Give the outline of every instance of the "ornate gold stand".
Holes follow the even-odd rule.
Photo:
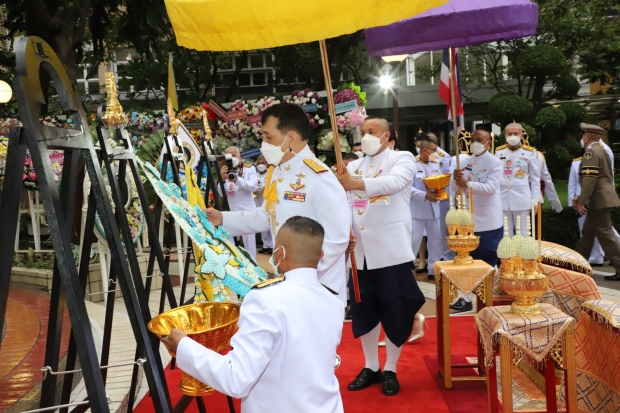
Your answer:
[[[534,315],[541,314],[542,310],[540,304],[535,300],[547,291],[549,284],[549,277],[535,278],[518,278],[506,277],[499,275],[501,288],[508,294],[515,297],[515,301],[511,304],[511,313],[519,315]]]
[[[435,265],[435,273],[437,278],[436,293],[437,298],[436,305],[438,323],[437,330],[437,350],[439,375],[444,378],[444,386],[447,390],[452,388],[452,383],[456,381],[486,381],[486,367],[484,363],[484,353],[479,339],[478,352],[478,362],[474,364],[467,363],[463,364],[452,364],[451,357],[450,314],[449,304],[457,297],[459,290],[457,286],[451,282],[449,278],[442,275],[442,265],[451,265],[451,261],[437,261]],[[489,274],[473,292],[476,294],[478,312],[484,307],[493,305],[493,274]],[[452,368],[473,368],[478,370],[480,376],[466,376],[452,377]],[[481,277],[492,268],[485,263],[477,260],[476,264],[482,266]]]

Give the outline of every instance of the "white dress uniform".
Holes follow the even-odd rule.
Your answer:
[[[535,161],[536,155],[533,148],[526,146],[519,146],[513,149],[507,145],[502,145],[496,149],[495,156],[503,163],[503,171],[500,181],[500,189],[503,213],[508,219],[509,235],[515,235],[516,216],[521,216],[521,231],[523,236],[527,235],[527,229],[525,223],[526,217],[531,214],[532,200],[536,205],[541,198],[540,193],[540,172]]]
[[[324,256],[319,263],[318,272],[320,282],[338,293],[345,307],[346,304],[345,253],[349,242],[351,223],[346,194],[342,186],[329,168],[314,156],[307,146],[290,160],[274,168],[271,178],[272,183],[277,182],[278,203],[276,205],[273,229],[264,205],[253,211],[223,212],[223,227],[233,236],[267,231],[272,228],[272,236],[274,240],[280,226],[293,216],[303,216],[313,219],[321,224],[326,232],[323,245]]]
[[[581,192],[581,188],[579,182],[579,177],[581,161],[582,157],[580,157],[573,160],[569,176],[568,185],[568,203],[569,207],[572,207],[572,200],[575,196],[579,196]],[[588,260],[591,264],[603,264],[605,254],[597,238],[595,238],[593,248]],[[578,218],[578,223],[580,234],[581,235],[587,213]],[[620,241],[620,234],[613,228],[614,233]],[[613,152],[611,156],[613,159]]]
[[[428,275],[434,275],[433,264],[443,257],[443,243],[441,238],[440,221],[440,203],[428,201],[425,197],[428,191],[423,178],[439,175],[443,173],[442,165],[438,162],[426,162],[420,157],[415,158],[416,164],[416,171],[414,175],[411,196],[410,209],[412,220],[412,250],[415,255],[419,249],[424,234],[427,234],[428,266]]]
[[[257,171],[258,190],[255,192],[256,196],[255,201],[256,207],[259,208],[263,205],[264,201],[263,193],[265,186],[266,182],[267,172],[261,174],[261,173]],[[261,232],[261,236],[263,244],[263,248],[267,249],[271,249],[273,245],[272,235],[270,229],[269,231]]]
[[[258,188],[257,172],[253,166],[248,167],[244,166],[242,176],[238,176],[236,182],[225,181],[224,185],[228,200],[229,206],[231,211],[252,211],[256,209],[256,205],[254,199],[254,193]],[[256,245],[255,234],[244,234],[242,237],[245,249],[250,253],[252,257],[256,258]]]
[[[177,362],[180,369],[224,394],[242,399],[241,413],[341,413],[343,409],[338,380],[335,375],[336,350],[341,339],[344,310],[341,301],[318,282],[316,269],[300,268],[286,272],[284,281],[267,287],[252,290],[244,299],[239,320],[239,329],[230,342],[233,349],[226,355],[221,355],[201,345],[189,338],[182,338],[177,349]]]
[[[347,169],[353,177],[364,181],[366,191],[354,191],[352,220],[357,242],[355,248],[356,260],[358,269],[363,269],[365,259],[368,269],[376,269],[413,261],[415,257],[411,249],[412,239],[410,204],[411,192],[415,170],[415,160],[410,152],[400,151],[393,151],[388,148],[376,156],[369,156],[349,163]]]
[[[411,247],[412,241],[412,224],[410,208],[413,179],[416,169],[415,160],[410,152],[400,151],[393,151],[388,148],[375,156],[369,156],[349,163],[347,169],[354,178],[363,180],[365,191],[353,191],[352,209],[353,229],[357,241],[355,251],[361,300],[360,304],[350,299],[353,335],[357,338],[365,335],[381,324],[387,337],[397,347],[403,345],[410,336],[415,315],[426,301],[412,274],[414,255]],[[352,280],[349,280],[349,290],[351,295],[353,290]]]
[[[558,213],[562,211],[562,207],[550,174],[547,167],[546,161],[543,154],[537,150],[535,151],[536,157],[536,164],[540,172],[541,180],[544,184],[544,195],[551,203],[554,209]],[[541,200],[543,196],[543,191],[541,186]]]
[[[439,203],[440,211],[439,223],[440,231],[440,239],[442,251],[440,258],[444,258],[446,260],[452,260],[452,251],[447,246],[447,242],[445,237],[449,235],[447,227],[445,224],[445,218],[449,209],[449,200],[444,200]],[[443,173],[450,174],[452,171],[452,157],[445,151],[438,146],[437,151],[439,159],[438,160],[442,167]]]

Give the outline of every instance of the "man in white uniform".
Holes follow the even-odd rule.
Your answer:
[[[449,200],[444,200],[439,202],[440,215],[439,220],[441,243],[442,253],[440,258],[447,260],[453,259],[454,253],[447,246],[447,242],[446,238],[449,234],[448,229],[445,223],[445,218],[449,209]],[[438,146],[437,148],[438,162],[440,163],[442,172],[448,174],[452,174],[452,157],[444,150]],[[437,136],[432,132],[427,134],[430,140],[437,144],[438,144]],[[433,265],[430,263],[429,267]]]
[[[440,207],[437,197],[433,191],[427,189],[424,178],[443,174],[442,168],[438,161],[438,146],[430,140],[422,140],[420,146],[420,156],[415,158],[416,166],[412,187],[410,209],[412,220],[412,252],[418,251],[424,235],[427,235],[428,255],[428,280],[434,280],[434,262],[443,257],[443,245],[441,241],[440,220]]]
[[[243,165],[241,155],[237,147],[233,146],[226,149],[225,153],[233,155],[233,167],[237,169],[233,179],[227,176],[224,185],[230,208],[231,211],[252,211],[256,209],[256,205],[254,199],[254,193],[258,188],[258,182],[255,168],[251,165],[247,166]],[[252,257],[256,258],[256,247],[255,234],[245,234],[242,238],[245,249],[250,253]]]
[[[546,197],[550,202],[553,208],[557,213],[561,212],[563,208],[558,196],[550,174],[548,170],[545,158],[543,154],[539,151],[535,149],[535,162],[538,169],[540,171],[541,181],[540,186],[541,184],[541,198]]]
[[[176,352],[178,368],[223,393],[242,400],[242,413],[341,413],[343,408],[338,382],[334,372],[337,348],[341,339],[344,310],[336,294],[318,282],[317,267],[323,254],[322,249],[324,230],[316,221],[303,217],[291,217],[281,228],[276,237],[273,261],[274,267],[285,275],[258,284],[246,296],[241,309],[239,329],[230,342],[233,349],[226,355],[221,355],[199,344],[177,329],[161,340],[171,351]]]
[[[393,396],[401,390],[396,375],[396,367],[403,345],[410,336],[415,315],[424,303],[425,299],[412,275],[414,255],[412,251],[411,214],[409,209],[415,164],[412,154],[404,151],[396,152],[389,149],[389,124],[384,118],[369,117],[362,124],[362,149],[367,157],[348,163],[347,170],[337,176],[345,190],[353,192],[352,207],[353,229],[356,240],[355,251],[361,297],[361,304],[351,300],[353,336],[361,338],[366,365],[347,389],[351,391],[362,390],[376,383],[381,383],[384,395]],[[385,331],[387,356],[383,375],[379,366],[378,345],[381,326]],[[348,279],[350,296],[354,298],[352,280]]]
[[[265,200],[264,205],[254,211],[222,212],[210,208],[205,211],[213,225],[222,225],[233,236],[263,232],[270,229],[275,237],[281,225],[291,216],[304,216],[315,220],[321,224],[326,231],[323,248],[325,254],[318,265],[319,281],[338,293],[344,307],[346,302],[345,252],[349,244],[351,223],[345,191],[329,168],[314,156],[307,144],[310,133],[310,126],[307,116],[299,106],[292,104],[277,104],[266,109],[262,114],[262,123],[263,141],[261,150],[270,166],[268,173],[264,195]]]
[[[263,156],[261,155],[257,157],[256,164],[257,173],[258,189],[255,193],[255,202],[258,209],[263,205],[264,200],[263,193],[265,187],[267,174],[268,164]],[[258,251],[258,253],[265,254],[271,254],[273,250],[272,249],[272,236],[270,231],[266,231],[261,233],[263,245],[262,249]]]
[[[455,170],[451,182],[452,189],[457,193],[459,188],[463,188],[463,194],[468,198],[470,186],[472,190],[474,199],[474,215],[475,235],[481,236],[478,248],[470,253],[473,258],[481,260],[492,266],[496,266],[498,262],[497,247],[503,235],[502,199],[500,193],[500,182],[504,165],[500,160],[492,155],[489,151],[491,136],[489,132],[482,130],[476,130],[472,135],[472,141],[470,148],[473,154],[465,163],[461,163],[462,170]],[[471,302],[466,297],[461,299],[450,307],[458,311],[469,311],[473,308]]]
[[[523,130],[520,124],[512,123],[505,128],[506,144],[496,148],[495,156],[504,164],[500,182],[500,187],[503,215],[508,218],[509,235],[514,235],[517,216],[521,216],[521,222],[525,223],[527,215],[531,215],[532,201],[536,207],[540,198],[540,172],[536,164],[534,148],[520,144]],[[527,226],[521,225],[522,236],[527,236]]]

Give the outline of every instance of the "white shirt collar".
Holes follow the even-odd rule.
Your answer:
[[[294,269],[289,271],[284,274],[288,280],[299,281],[313,281],[318,282],[318,274],[317,269],[304,267],[305,268],[300,268]]]
[[[281,168],[285,166],[290,166],[295,165],[301,162],[305,159],[309,157],[312,157],[312,152],[307,144],[306,145],[300,152],[295,155],[289,160],[279,165],[280,167]]]
[[[388,146],[386,149],[379,154],[374,156],[367,156],[368,159],[370,163],[378,163],[382,161],[387,157],[388,157],[390,152],[392,152],[392,151]]]

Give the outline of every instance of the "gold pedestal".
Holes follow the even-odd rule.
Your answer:
[[[451,174],[442,174],[440,175],[424,178],[424,181],[428,189],[433,191],[440,201],[449,200],[449,194],[444,190],[450,183]]]
[[[448,249],[456,252],[457,254],[453,261],[457,265],[471,265],[473,262],[473,258],[469,254],[470,252],[475,250],[478,246],[480,241],[480,237],[475,235],[461,236],[451,235],[446,237]]]
[[[518,278],[506,277],[501,275],[499,276],[501,288],[508,294],[516,298],[511,307],[511,313],[518,315],[534,315],[541,314],[542,310],[540,305],[536,300],[547,291],[549,284],[549,277],[545,276],[540,278]]]
[[[165,312],[153,318],[148,325],[148,329],[159,337],[169,335],[173,328],[181,329],[191,338],[206,347],[221,354],[229,348],[231,338],[236,331],[240,312],[240,306],[236,304],[207,302],[179,307]],[[184,372],[178,389],[184,394],[193,397],[202,396],[215,391],[215,390]],[[177,356],[170,352],[173,357]]]

